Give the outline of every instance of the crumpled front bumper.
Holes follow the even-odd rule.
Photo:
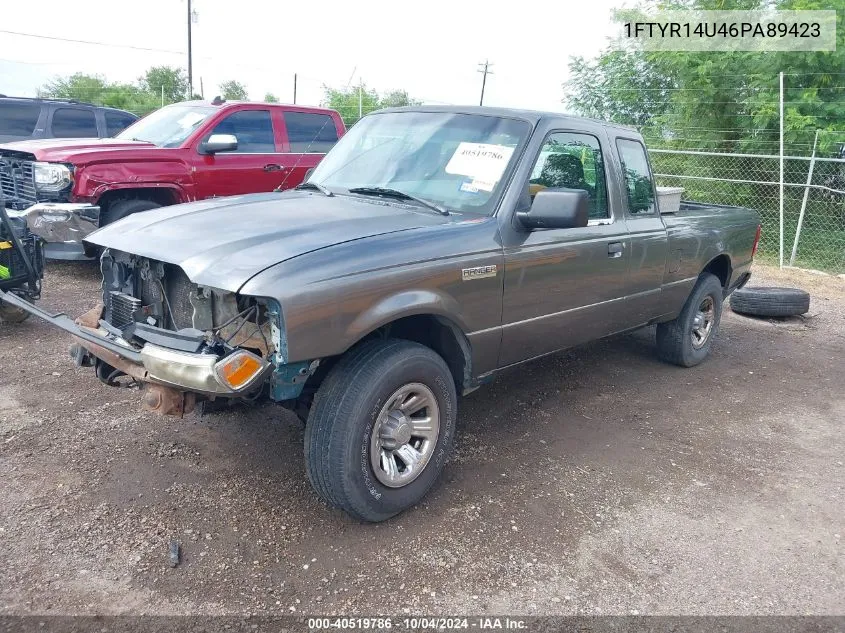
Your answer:
[[[75,320],[62,313],[52,314],[28,302],[13,294],[0,291],[0,301],[14,305],[71,334],[79,345],[100,360],[140,382],[159,386],[173,390],[212,397],[220,396],[225,397],[237,396],[249,391],[260,383],[273,365],[262,358],[262,370],[236,389],[226,384],[220,376],[220,363],[224,362],[225,357],[210,353],[190,353],[147,342],[139,349],[104,327],[100,319],[103,308],[102,303]],[[162,399],[162,389],[154,392],[154,398]],[[146,397],[143,404],[156,411],[156,406],[151,406]],[[189,412],[180,408],[179,413]]]
[[[79,203],[37,203],[22,211],[8,211],[10,215],[24,216],[31,232],[45,240],[45,256],[49,259],[78,260],[92,259],[85,254],[82,244],[82,240],[99,228],[100,208],[94,205]]]

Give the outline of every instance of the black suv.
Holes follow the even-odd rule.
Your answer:
[[[139,118],[135,115],[125,111],[71,100],[9,97],[0,94],[0,142],[48,138],[100,138],[113,136],[127,127]]]

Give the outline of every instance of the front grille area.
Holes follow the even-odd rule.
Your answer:
[[[17,209],[25,209],[38,201],[34,182],[33,161],[3,155],[0,159],[0,187],[7,207]]]
[[[193,326],[193,315],[194,309],[190,301],[190,294],[197,288],[188,278],[181,268],[165,264],[165,278],[164,283],[170,311],[172,310],[171,318],[175,329],[189,328]]]
[[[109,253],[101,260],[104,279],[105,319],[117,328],[122,329],[133,322],[140,321],[162,328],[176,330],[193,327],[194,311],[191,296],[197,294],[197,287],[178,266],[121,253]]]

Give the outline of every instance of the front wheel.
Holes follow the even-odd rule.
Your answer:
[[[155,201],[143,199],[131,198],[116,201],[110,204],[107,209],[101,217],[100,225],[104,226],[112,223],[136,213],[154,209],[163,206]]]
[[[717,277],[705,272],[698,279],[680,314],[674,321],[658,324],[656,334],[658,354],[662,360],[681,366],[690,367],[700,364],[708,355],[719,326],[722,311],[723,295],[721,283]]]
[[[17,306],[12,305],[0,301],[0,323],[15,324],[20,323],[27,319],[30,315],[30,313]]]
[[[339,360],[316,393],[305,430],[305,460],[309,481],[322,499],[358,519],[373,522],[382,521],[414,505],[427,493],[441,472],[453,445],[457,407],[455,385],[445,361],[428,347],[405,340],[379,340],[365,343]]]

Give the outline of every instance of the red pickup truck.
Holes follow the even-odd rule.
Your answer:
[[[25,215],[31,230],[46,240],[46,256],[55,259],[87,259],[80,241],[95,229],[129,215],[167,205],[215,197],[289,189],[301,183],[309,169],[313,168],[346,130],[338,112],[319,108],[261,103],[216,101],[191,101],[167,106],[145,117],[111,139],[57,139],[25,141],[0,145],[0,197],[11,215]]]

